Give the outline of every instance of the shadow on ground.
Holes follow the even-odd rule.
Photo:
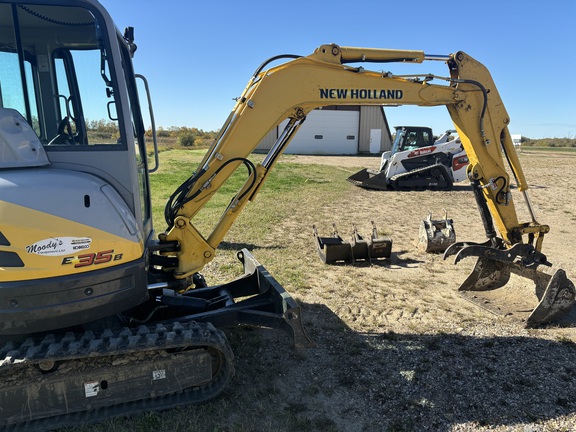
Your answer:
[[[271,393],[273,412],[262,415],[291,415],[292,421],[285,431],[297,423],[300,430],[348,431],[448,431],[461,424],[491,427],[543,422],[576,413],[576,346],[570,341],[554,341],[530,337],[478,337],[455,334],[401,334],[389,332],[365,334],[355,333],[325,306],[316,304],[302,305],[307,330],[318,346],[297,355],[289,355],[281,348],[272,348],[280,342],[267,340],[271,334],[246,328],[234,329],[231,339],[238,363],[238,386],[250,386],[249,392]],[[252,351],[255,338],[260,349]],[[258,379],[261,372],[265,371],[266,380]]]

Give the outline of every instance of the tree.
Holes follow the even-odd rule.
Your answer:
[[[194,146],[196,138],[194,134],[191,130],[187,129],[180,132],[177,137],[177,143],[179,146],[186,147],[190,147]]]

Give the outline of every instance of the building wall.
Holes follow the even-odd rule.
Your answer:
[[[266,152],[271,149],[275,142],[278,136],[278,127],[274,127],[265,137],[260,143],[255,150],[257,152]]]
[[[338,106],[336,107],[325,107],[322,111],[359,111],[358,138],[358,153],[370,153],[370,137],[371,129],[381,129],[380,147],[379,152],[390,151],[392,143],[390,129],[382,106]],[[265,137],[257,147],[255,152],[267,152],[274,145],[279,133],[277,126]]]
[[[391,150],[392,143],[390,131],[385,115],[383,107],[377,106],[360,106],[360,113],[359,136],[359,153],[370,153],[370,129],[379,129],[382,131],[381,135],[380,152]]]

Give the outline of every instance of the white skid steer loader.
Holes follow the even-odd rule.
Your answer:
[[[435,140],[431,129],[426,127],[400,126],[396,129],[396,134],[392,149],[382,154],[380,169],[377,171],[366,168],[349,177],[348,181],[358,186],[368,189],[387,190],[419,190],[423,189],[442,190],[450,190],[454,184],[466,179],[466,169],[469,162],[459,138],[452,135],[455,131],[449,130]]]

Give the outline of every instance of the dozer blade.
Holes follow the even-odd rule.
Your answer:
[[[368,189],[384,190],[388,189],[388,182],[386,176],[384,172],[380,172],[365,168],[349,177],[347,180],[357,186]]]
[[[526,262],[522,263],[514,253],[508,253],[506,258],[500,253],[505,252],[497,249],[490,251],[486,245],[454,245],[455,247],[446,251],[445,258],[461,247],[456,258],[456,263],[462,251],[466,252],[467,247],[478,250],[483,250],[470,274],[459,288],[460,294],[466,299],[495,314],[509,316],[524,322],[526,327],[531,328],[557,321],[571,310],[576,298],[576,290],[574,284],[568,279],[564,270],[558,269],[551,275],[537,269],[538,265],[526,266]],[[527,292],[523,279],[517,279],[511,280],[511,274],[532,280],[535,286],[533,295]],[[519,250],[529,249],[530,245],[520,245]]]
[[[164,290],[161,298],[164,305],[182,310],[185,315],[173,318],[180,323],[189,321],[202,322],[208,322],[219,328],[234,326],[242,324],[279,329],[287,333],[291,338],[296,349],[311,348],[316,346],[307,334],[303,326],[300,306],[294,299],[266,269],[255,258],[247,249],[243,249],[236,254],[244,267],[244,275],[230,282],[224,284],[193,289],[180,294]],[[207,307],[198,306],[198,302],[207,304]]]
[[[446,210],[444,219],[438,220],[433,220],[430,212],[428,217],[422,221],[419,228],[418,243],[418,249],[423,252],[430,253],[435,253],[444,252],[448,247],[456,242],[456,235],[452,219],[448,219]]]

